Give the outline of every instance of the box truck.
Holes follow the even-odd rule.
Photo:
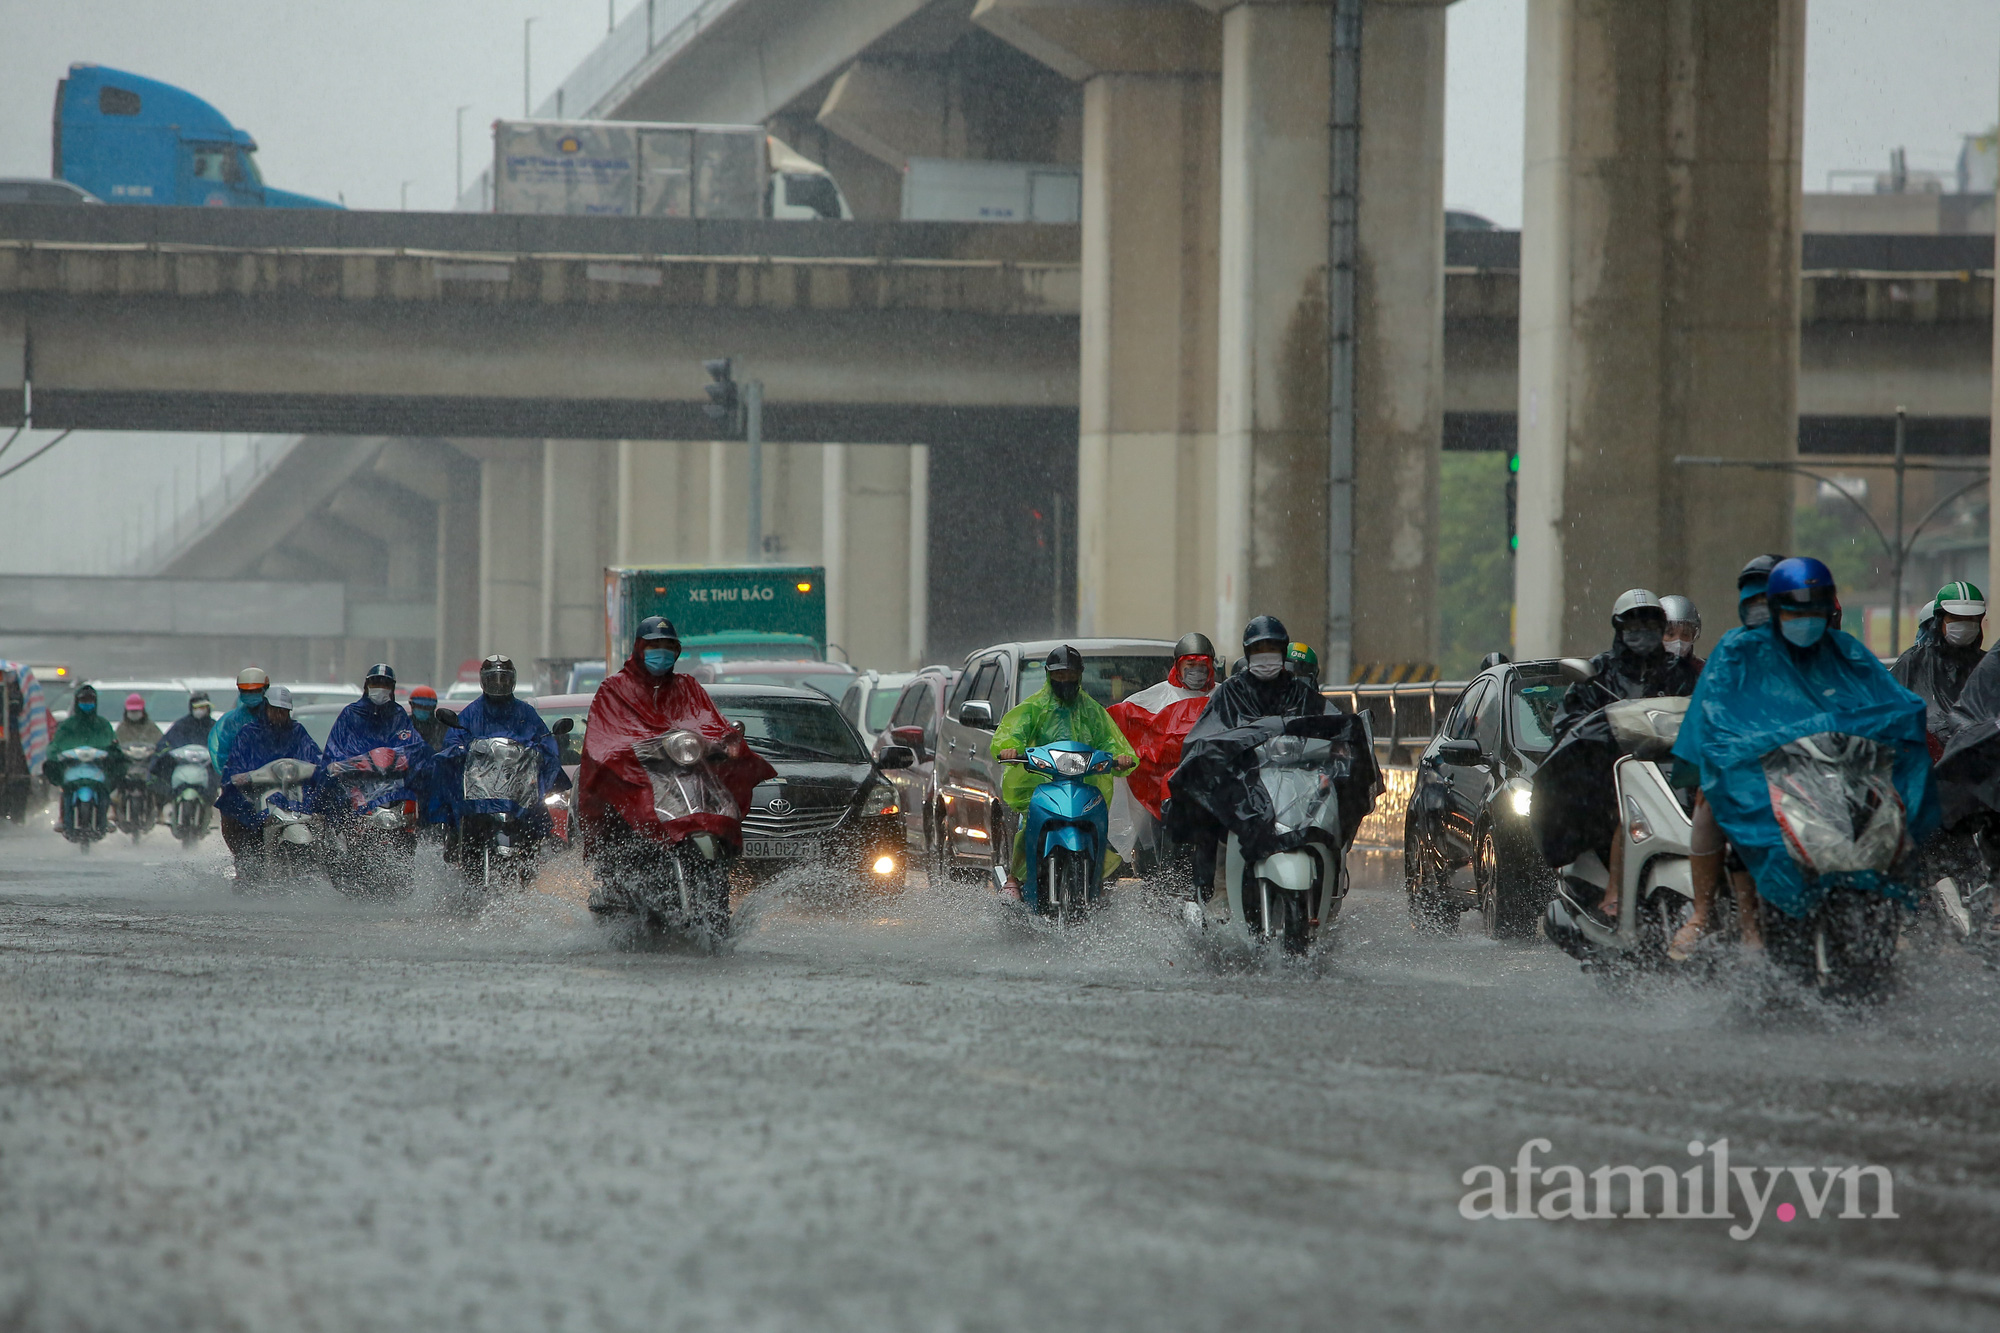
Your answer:
[[[952,159],[910,158],[903,176],[902,217],[905,221],[1078,223],[1080,219],[1081,168],[1064,165]]]
[[[496,120],[494,124],[493,212],[514,213],[733,219],[844,219],[853,216],[832,175],[759,127],[609,121]]]

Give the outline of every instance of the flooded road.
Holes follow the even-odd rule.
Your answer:
[[[41,828],[0,830],[0,1328],[625,1329],[1799,1328],[1994,1329],[2000,1306],[2000,978],[1958,952],[1905,958],[1906,989],[1880,1013],[1764,1012],[1749,985],[1608,987],[1547,947],[1411,934],[1397,886],[1379,875],[1354,893],[1337,946],[1305,966],[1209,957],[1131,891],[1071,938],[1022,927],[975,889],[914,887],[898,897],[834,903],[767,887],[742,906],[741,940],[724,956],[646,947],[590,920],[573,866],[478,912],[455,911],[435,862],[407,902],[353,904],[325,887],[254,899],[233,893],[217,840],[186,856],[163,837],[79,853]],[[1511,1175],[1524,1142],[1541,1138],[1538,1166],[1699,1168],[1717,1139],[1769,1205],[1752,1236],[1749,1206],[1712,1218],[1469,1219],[1467,1172],[1489,1164]],[[1834,1171],[1870,1165],[1894,1182],[1887,1218],[1872,1176],[1851,1210]]]

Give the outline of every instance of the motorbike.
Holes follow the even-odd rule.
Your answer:
[[[714,830],[717,825],[740,827],[741,809],[708,760],[706,741],[693,730],[679,729],[634,743],[631,749],[649,777],[658,825],[606,848],[599,858],[599,889],[590,902],[593,913],[631,914],[648,934],[684,933],[702,937],[712,945],[726,938],[730,929],[729,842]]]
[[[406,756],[390,747],[377,747],[363,754],[327,765],[340,793],[340,815],[330,823],[325,843],[329,877],[337,890],[352,895],[382,892],[397,896],[409,892],[413,876],[416,845],[416,801],[408,790],[409,766]]]
[[[111,752],[95,746],[78,746],[55,755],[61,776],[60,828],[63,836],[85,852],[109,831],[109,786],[103,764]]]
[[[1890,981],[1906,909],[1891,887],[1912,885],[1917,871],[1916,849],[1909,835],[1907,811],[1894,782],[1895,747],[1862,736],[1827,732],[1799,738],[1765,755],[1763,768],[1774,814],[1793,862],[1822,892],[1802,915],[1792,916],[1764,903],[1761,919],[1766,951],[1773,964],[1825,998],[1842,1001],[1879,998]]]
[[[183,847],[190,849],[200,842],[208,828],[212,803],[210,795],[210,757],[205,745],[191,744],[178,747],[169,753],[172,763],[169,785],[169,827]]]
[[[1610,800],[1614,823],[1611,836],[1623,845],[1617,919],[1607,923],[1596,911],[1610,891],[1610,871],[1593,847],[1558,868],[1556,891],[1544,910],[1543,933],[1567,953],[1588,965],[1627,963],[1650,969],[1668,966],[1667,948],[1693,910],[1691,795],[1685,798],[1669,784],[1665,769],[1690,700],[1684,696],[1619,701],[1600,710],[1607,741],[1620,752],[1611,765]],[[1587,680],[1588,663],[1566,659],[1565,674]]]
[[[1205,903],[1189,901],[1181,908],[1189,925],[1253,949],[1267,948],[1274,939],[1286,954],[1303,955],[1318,941],[1330,936],[1350,885],[1345,856],[1360,822],[1343,818],[1342,794],[1372,803],[1372,794],[1354,791],[1357,782],[1373,783],[1373,763],[1357,763],[1356,747],[1372,745],[1366,716],[1331,714],[1320,718],[1262,719],[1241,730],[1261,732],[1263,737],[1243,754],[1254,772],[1255,791],[1248,794],[1260,810],[1266,800],[1270,811],[1246,845],[1240,823],[1231,827],[1224,849],[1225,891]]]
[[[1025,816],[1025,875],[1020,888],[1022,904],[1028,911],[1053,918],[1059,924],[1072,924],[1084,917],[1101,898],[1103,868],[1109,836],[1109,806],[1089,777],[1114,772],[1115,756],[1079,742],[1061,741],[1029,749],[1023,758],[1001,762],[1020,764],[1048,779],[1032,792]],[[994,867],[995,880],[1004,887],[1008,874],[1005,863]]]
[[[119,747],[126,760],[125,774],[111,800],[111,810],[114,826],[122,833],[128,833],[135,845],[159,820],[159,806],[150,778],[149,770],[157,746],[140,742],[120,742]]]
[[[238,859],[238,888],[269,880],[296,878],[316,868],[320,857],[320,818],[311,809],[307,790],[316,770],[314,765],[299,759],[279,758],[239,776],[238,781],[250,792],[252,802],[262,814],[261,839],[251,856]]]
[[[533,746],[508,737],[481,737],[467,743],[462,775],[462,794],[467,807],[478,801],[480,808],[466,808],[460,814],[456,842],[457,860],[469,884],[488,891],[507,879],[525,885],[533,879],[536,857],[544,836],[524,813],[547,804],[540,787],[542,752]],[[551,731],[560,737],[573,729],[572,719],[559,719]]]

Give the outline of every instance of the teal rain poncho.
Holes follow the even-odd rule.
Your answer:
[[[1701,786],[1720,824],[1755,879],[1760,897],[1789,916],[1802,917],[1816,906],[1828,888],[1841,884],[1912,901],[1912,889],[1880,872],[1854,872],[1809,879],[1791,854],[1773,812],[1763,759],[1788,742],[1830,731],[1858,736],[1894,746],[1893,784],[1906,809],[1908,840],[1919,844],[1940,822],[1926,738],[1925,701],[1898,684],[1863,644],[1844,632],[1830,630],[1812,651],[1798,651],[1780,637],[1775,620],[1769,627],[1734,629],[1720,640],[1702,673],[1674,747],[1674,756],[1699,769]]]

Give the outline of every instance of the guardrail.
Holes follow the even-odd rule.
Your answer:
[[[1467,686],[1465,681],[1430,681],[1399,684],[1349,685],[1321,689],[1329,702],[1345,711],[1369,716],[1384,787],[1374,810],[1357,831],[1356,846],[1370,850],[1402,852],[1404,818],[1415,787],[1416,761],[1436,733],[1438,722]]]

